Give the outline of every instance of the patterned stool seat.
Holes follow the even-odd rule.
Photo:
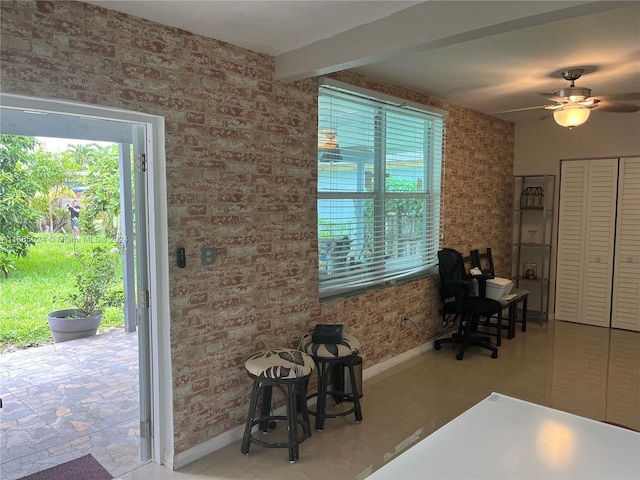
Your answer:
[[[314,366],[313,360],[310,356],[299,350],[280,348],[255,353],[246,360],[245,367],[248,373],[257,377],[268,379],[297,379],[308,376],[312,373]]]
[[[279,348],[259,352],[252,355],[245,361],[245,367],[249,376],[254,381],[252,389],[249,411],[241,446],[242,453],[248,454],[251,443],[270,448],[289,448],[289,462],[296,462],[299,458],[299,444],[311,436],[309,417],[306,401],[306,387],[310,376],[314,368],[314,361],[310,356],[299,350]],[[282,393],[285,403],[286,415],[275,415],[271,410],[272,395],[274,387]],[[287,421],[287,440],[266,438],[266,436],[274,427],[276,421]],[[253,429],[256,424],[265,435],[260,439],[253,435]],[[262,401],[258,416],[258,399],[262,391]],[[276,437],[275,433],[270,437]]]
[[[354,365],[361,362],[361,358],[357,356],[360,349],[360,341],[351,334],[343,333],[341,342],[335,343],[313,343],[312,333],[307,333],[301,338],[300,349],[310,355],[316,364],[318,377],[318,392],[307,396],[308,400],[317,397],[317,402],[315,410],[309,409],[309,413],[315,416],[315,428],[319,431],[323,431],[326,418],[334,418],[346,416],[353,413],[357,424],[362,420],[360,401],[361,394],[356,378]],[[344,401],[352,402],[353,406],[347,410],[334,413],[327,413],[327,396],[332,396],[337,406]],[[348,370],[351,393],[344,392],[342,386],[343,375],[345,366]],[[332,379],[339,381],[333,383],[333,389],[329,391],[329,384]]]
[[[360,349],[360,341],[352,335],[347,333],[343,333],[341,343],[321,344],[313,343],[312,338],[312,333],[307,333],[301,338],[300,349],[310,355],[315,359],[320,358],[332,359],[350,356],[351,355],[357,355]]]

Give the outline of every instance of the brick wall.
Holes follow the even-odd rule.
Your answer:
[[[295,346],[302,333],[316,323],[341,323],[363,341],[366,368],[410,350],[440,334],[436,278],[430,278],[321,304],[317,297],[316,218],[316,145],[317,83],[315,79],[289,84],[274,81],[274,58],[218,41],[93,6],[72,2],[1,2],[2,92],[65,99],[161,115],[165,118],[167,171],[169,252],[185,246],[188,256],[187,269],[178,269],[173,258],[167,259],[170,266],[171,350],[176,454],[244,423],[250,384],[243,370],[243,360],[250,352],[270,346]],[[443,245],[464,251],[492,246],[499,272],[507,274],[510,259],[513,152],[513,125],[423,95],[375,81],[350,72],[335,74],[336,79],[448,110],[443,202]],[[200,267],[198,253],[201,246],[216,246],[219,254],[215,266]],[[409,327],[399,331],[396,324],[401,313],[410,317],[426,334]]]

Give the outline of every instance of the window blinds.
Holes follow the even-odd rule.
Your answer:
[[[322,85],[319,92],[318,109],[318,232],[319,252],[319,293],[322,298],[366,289],[420,273],[436,265],[439,233],[441,171],[444,140],[444,115],[410,107],[366,94],[333,85]]]

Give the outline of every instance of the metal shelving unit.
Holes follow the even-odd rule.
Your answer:
[[[514,181],[513,235],[512,268],[512,276],[518,288],[526,289],[530,291],[527,314],[531,320],[537,320],[542,323],[547,321],[549,309],[549,276],[551,268],[551,248],[553,233],[553,218],[555,191],[555,175],[529,175],[525,176],[515,176]]]

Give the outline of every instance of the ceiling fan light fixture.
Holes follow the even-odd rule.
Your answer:
[[[567,105],[553,112],[554,119],[558,125],[565,127],[572,128],[584,124],[588,119],[590,115],[590,110],[580,105]]]
[[[554,92],[555,95],[571,102],[581,102],[586,100],[591,94],[591,89],[588,88],[571,86],[571,87],[564,88]]]

